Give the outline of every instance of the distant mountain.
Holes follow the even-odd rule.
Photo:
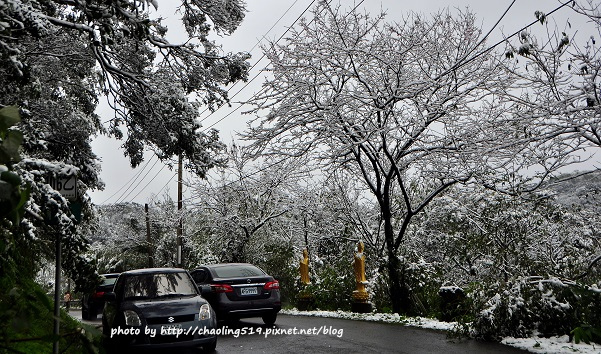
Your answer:
[[[545,188],[552,191],[560,204],[567,206],[590,208],[601,210],[601,170],[596,170],[587,172],[576,172],[569,174],[562,175],[549,181]]]

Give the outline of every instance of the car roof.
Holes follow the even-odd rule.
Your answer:
[[[119,276],[121,274],[119,273],[109,273],[105,274],[100,274],[101,277],[108,278],[115,278]]]
[[[248,263],[219,263],[215,264],[212,264],[204,265],[201,267],[214,268],[224,267],[233,266],[250,266],[258,268],[258,267],[252,264]]]
[[[129,275],[144,274],[163,273],[175,273],[186,272],[186,270],[181,268],[142,268],[144,269],[139,269],[127,271],[122,273],[122,274]]]

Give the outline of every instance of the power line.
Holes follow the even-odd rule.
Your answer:
[[[492,50],[498,46],[505,42],[509,39],[517,35],[523,31],[536,24],[540,21],[537,19],[520,29],[515,32],[509,36],[484,50],[463,62],[460,61],[434,79],[436,81],[462,66],[474,60]],[[545,17],[547,18],[554,13],[558,11],[569,4],[573,2],[573,0],[569,0],[554,9],[546,14]]]
[[[177,175],[177,173],[175,173],[167,182],[151,199],[149,203],[149,204],[155,201],[155,198],[160,195],[160,194],[169,184]]]
[[[313,0],[305,9],[284,32],[280,36],[274,43],[278,43],[302,17],[310,8],[317,0]],[[266,66],[258,72],[254,77],[247,81],[243,87],[233,95],[229,98],[232,99],[236,96],[252,82],[268,67]],[[200,121],[201,123],[213,115],[218,110],[226,104],[222,104],[214,111]],[[212,124],[202,132],[206,132],[209,129],[225,119],[225,116],[216,122]],[[249,70],[249,71],[257,65],[266,55],[264,52],[263,54],[255,64]],[[226,117],[230,115],[241,107],[242,103],[235,110],[229,113]],[[256,94],[250,97],[253,98]],[[329,0],[330,2],[334,0]],[[364,0],[361,1],[362,4]],[[313,20],[310,21],[313,22]]]
[[[149,182],[133,197],[132,198],[130,201],[131,202],[142,192],[147,188],[153,180],[157,178],[160,173],[165,167],[164,163],[163,166],[161,168]]]
[[[130,194],[134,192],[134,191],[144,180],[152,170],[157,163],[158,163],[159,159],[158,158],[155,162],[138,183],[134,186],[133,187],[129,193],[125,194],[125,192],[122,194],[120,198],[119,197],[115,203],[123,202]],[[164,164],[163,167],[164,169]]]
[[[278,43],[308,10],[317,0],[313,0],[308,6],[287,29],[274,43]],[[244,102],[240,102],[238,106],[233,110],[204,129],[203,133],[208,131],[208,130],[224,120],[231,115],[241,108]],[[260,75],[267,67],[266,65],[262,70],[257,73],[251,80],[247,81],[244,86],[231,97],[232,99],[238,94]],[[345,17],[357,9],[365,0],[361,0],[353,9],[349,11]],[[211,116],[224,105],[221,105],[214,111],[206,117],[201,120],[200,123],[207,119]],[[261,57],[256,63],[255,65],[267,55],[264,52]],[[257,96],[257,93],[255,93],[246,101],[248,101]],[[325,2],[329,6],[333,0],[329,0]],[[300,36],[304,31],[304,27],[299,34]],[[308,23],[310,24],[316,19],[314,18]]]
[[[144,165],[143,168],[130,178],[130,180],[125,183],[122,187],[110,196],[101,203],[102,204],[106,203],[109,200],[116,195],[124,188],[129,184],[130,187],[141,174],[152,160],[155,156],[154,154]],[[124,193],[130,188],[128,187]]]
[[[480,41],[466,54],[464,55],[462,59],[464,59],[468,57],[477,48],[489,37],[492,32],[499,24],[505,16],[513,6],[517,0],[513,0],[511,3],[501,16],[492,27]]]
[[[293,3],[280,17],[270,28],[265,34],[261,36],[261,37],[249,51],[249,53],[256,48],[259,44],[283,18],[298,1],[299,0],[295,0]],[[265,56],[264,52],[263,55],[249,68],[248,72],[252,71],[252,69],[256,67],[256,66]],[[242,90],[248,86],[248,84],[246,84],[232,96],[232,98],[236,96]],[[235,82],[226,92],[229,93],[230,91],[239,81]],[[201,120],[200,119],[200,123],[209,118],[213,112]],[[209,109],[208,107],[199,114],[201,115],[205,113]],[[223,105],[220,105],[215,111],[219,110]],[[255,79],[253,78],[251,81]]]

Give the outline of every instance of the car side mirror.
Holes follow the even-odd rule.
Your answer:
[[[105,301],[112,302],[116,300],[116,294],[113,292],[108,292],[104,293],[103,297]]]
[[[213,290],[210,285],[202,285],[200,286],[199,286],[201,293],[201,295],[204,295],[209,294],[213,292]]]

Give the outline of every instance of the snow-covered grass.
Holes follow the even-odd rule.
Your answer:
[[[396,323],[411,326],[439,330],[449,331],[454,329],[456,322],[442,322],[435,319],[420,317],[405,317],[397,314],[379,313],[370,313],[364,314],[340,311],[300,311],[294,308],[280,311],[283,314],[305,316],[324,317],[368,321],[387,323]],[[568,336],[560,336],[562,337],[540,338],[536,337],[528,338],[519,338],[507,337],[502,340],[501,343],[535,353],[578,353],[589,354],[601,352],[601,345],[581,343],[577,344],[570,342]]]

